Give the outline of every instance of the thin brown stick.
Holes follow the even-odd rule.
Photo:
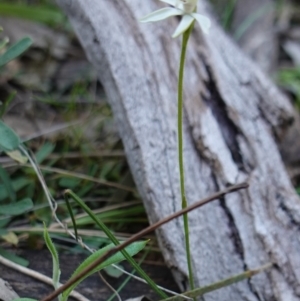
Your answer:
[[[224,190],[214,194],[213,195],[195,203],[179,211],[172,214],[148,227],[134,235],[126,241],[119,245],[111,249],[104,254],[88,266],[80,273],[74,277],[70,279],[63,285],[40,301],[51,301],[68,288],[79,280],[109,257],[120,251],[132,243],[153,231],[159,227],[184,214],[189,212],[210,202],[214,200],[222,198],[224,195],[243,189],[250,187],[248,183],[242,183],[235,185],[231,186]]]
[[[53,281],[51,278],[44,275],[38,272],[20,265],[13,262],[7,259],[0,255],[0,263],[25,275],[27,275],[47,284],[51,286],[53,286]],[[74,291],[71,292],[70,296],[78,300],[79,301],[90,301],[90,300],[74,290]],[[1,297],[0,300],[2,300]]]

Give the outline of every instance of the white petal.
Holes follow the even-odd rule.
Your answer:
[[[192,16],[197,20],[201,27],[204,33],[208,34],[210,26],[211,26],[211,22],[210,19],[200,14],[196,13],[191,13]]]
[[[170,7],[166,8],[160,9],[149,14],[140,19],[140,22],[154,22],[158,21],[163,20],[172,16],[180,15],[184,13],[180,10],[176,8],[171,8]]]
[[[172,36],[173,38],[177,37],[181,34],[188,29],[194,20],[194,19],[191,15],[187,14],[185,14],[182,19],[176,30]]]
[[[177,2],[177,0],[160,0],[160,1],[171,5],[175,7]]]

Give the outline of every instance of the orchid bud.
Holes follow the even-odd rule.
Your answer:
[[[186,13],[190,13],[194,12],[195,9],[197,4],[197,0],[178,0],[183,4],[183,8]]]

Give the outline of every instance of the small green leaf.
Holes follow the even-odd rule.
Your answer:
[[[22,266],[27,267],[29,265],[29,261],[28,261],[25,259],[12,253],[13,252],[9,252],[1,248],[0,249],[0,255],[9,260]]]
[[[31,45],[32,44],[32,40],[28,37],[25,37],[14,44],[9,48],[7,50],[4,54],[0,56],[0,67],[4,66],[5,65],[12,60],[16,58],[26,51]]]
[[[6,170],[0,165],[0,178],[2,181],[4,185],[8,195],[12,202],[15,202],[16,200],[16,194],[13,188],[11,180]]]
[[[52,266],[53,271],[52,275],[53,285],[56,290],[59,286],[60,276],[61,272],[59,266],[59,259],[57,251],[50,237],[46,226],[44,222],[44,239],[48,249],[50,252],[52,256],[52,262],[53,268]]]
[[[29,210],[33,207],[33,203],[31,199],[27,198],[12,204],[4,205],[0,205],[0,214],[5,215],[18,215],[23,213]]]
[[[118,263],[126,258],[124,256],[120,251],[103,262],[98,266],[86,275],[80,280],[67,289],[63,294],[63,301],[67,301],[68,297],[74,288],[81,282],[86,278],[92,274],[112,264]],[[114,248],[114,244],[111,244],[99,250],[92,254],[83,262],[78,267],[75,271],[72,276],[73,277],[77,275],[89,265],[93,262],[98,258],[104,254],[109,250],[113,248]],[[132,257],[133,256],[143,249],[147,243],[147,241],[139,241],[141,242],[137,242],[133,243],[125,248],[126,252]]]
[[[53,151],[55,147],[55,145],[49,142],[45,142],[35,155],[36,160],[39,164],[47,158]]]
[[[77,187],[78,187],[79,183],[83,180],[76,178],[66,177],[62,177],[59,181],[59,186],[65,188],[73,189]]]
[[[16,149],[17,149],[20,144],[20,140],[16,133],[8,126],[2,121],[0,119],[0,138],[1,136],[0,143],[0,148],[1,148],[5,151],[12,151]],[[1,57],[0,59],[1,61]]]
[[[13,179],[12,181],[12,185],[15,192],[17,192],[26,186],[30,185],[34,181],[30,178],[26,177],[20,177],[16,179]],[[8,194],[4,186],[5,185],[0,185],[0,201],[1,201],[5,200],[8,196]]]

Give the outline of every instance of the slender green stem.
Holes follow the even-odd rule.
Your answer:
[[[180,184],[182,204],[182,208],[187,208],[187,203],[185,189],[184,169],[183,154],[183,91],[184,69],[186,53],[187,46],[190,35],[193,28],[193,23],[188,30],[183,33],[183,34],[180,63],[179,71],[178,88],[178,142],[179,162],[180,180]],[[190,288],[192,291],[194,288],[194,279],[193,275],[191,258],[190,249],[189,234],[188,215],[187,213],[183,215],[184,225],[185,241],[188,267]]]

